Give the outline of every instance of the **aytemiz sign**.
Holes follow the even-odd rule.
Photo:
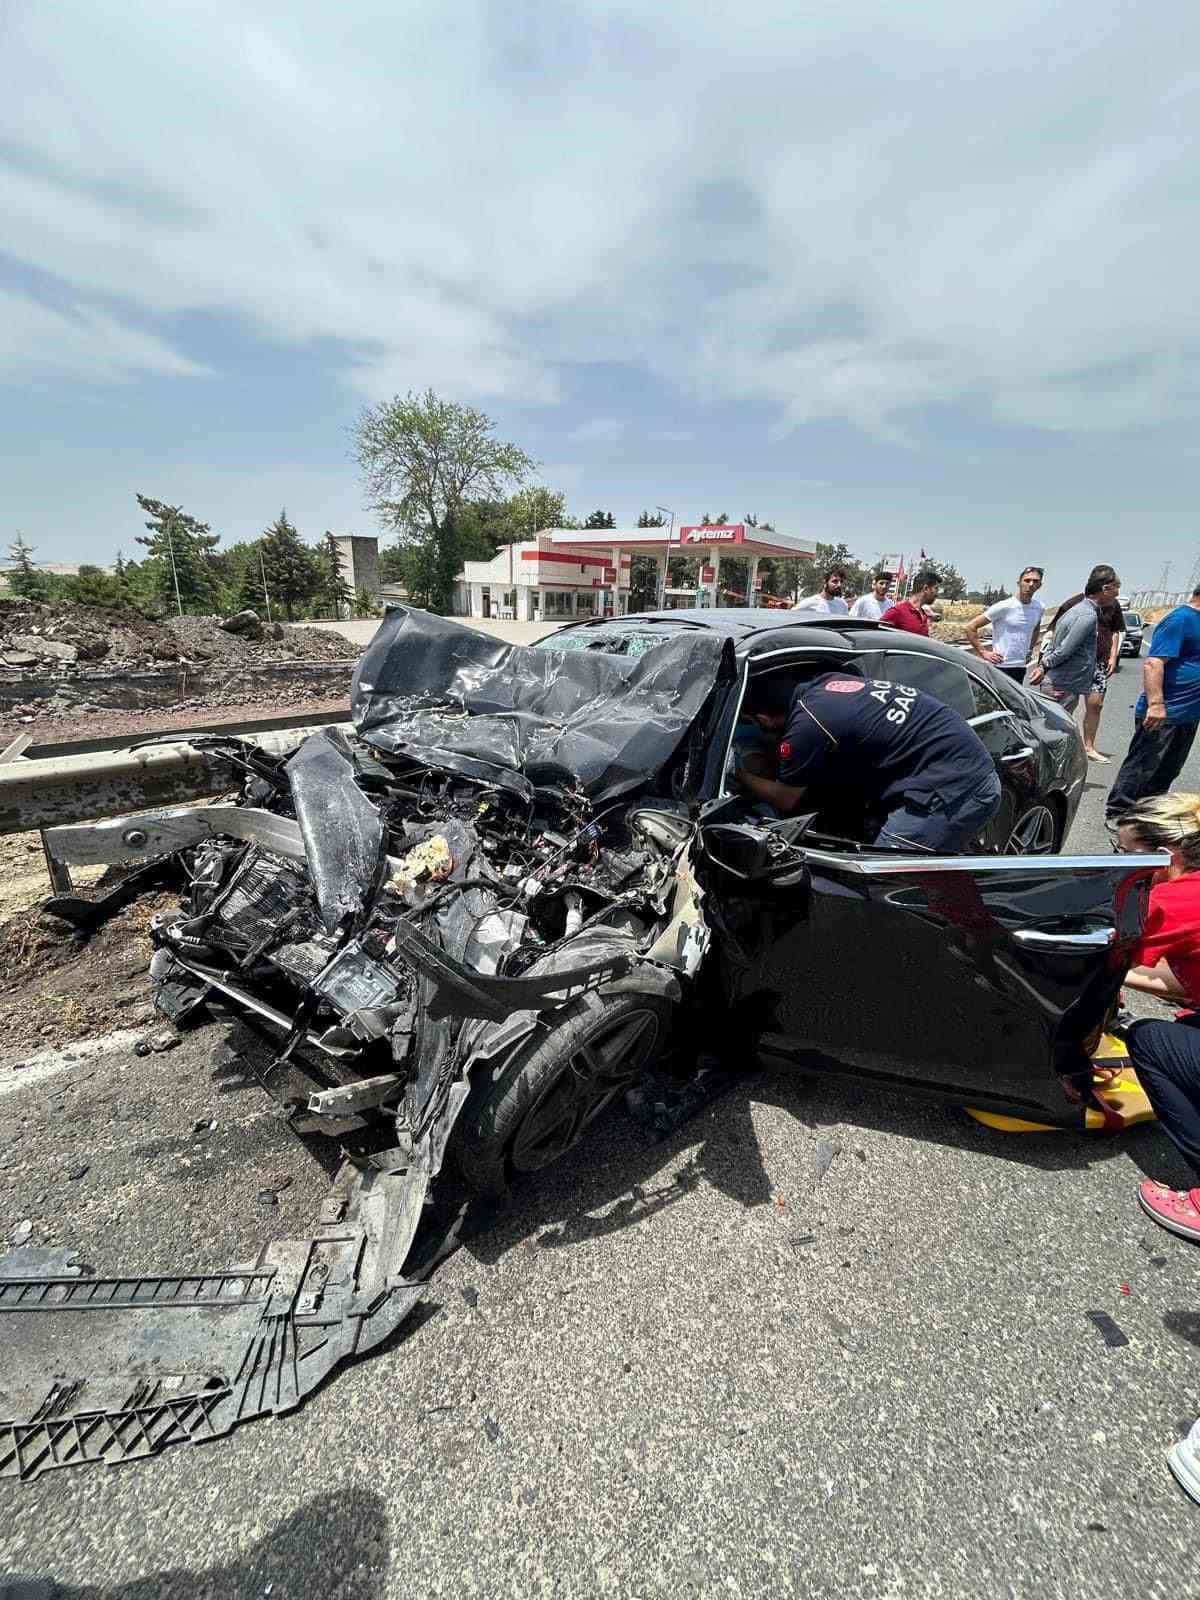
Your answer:
[[[681,542],[704,544],[714,542],[744,542],[744,524],[714,526],[696,526],[686,525],[680,528]]]

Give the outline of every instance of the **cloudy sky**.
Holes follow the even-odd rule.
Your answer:
[[[1059,590],[1099,558],[1115,560],[1128,586],[1189,579],[1200,550],[1197,506],[1200,10],[1193,0],[906,0],[739,0],[739,4],[584,0],[342,0],[342,4],[0,0],[0,406],[4,542],[19,527],[44,559],[107,561],[139,531],[134,491],[181,502],[230,540],[255,535],[284,503],[304,534],[372,528],[347,451],[347,430],[361,404],[424,386],[486,408],[580,513],[605,505],[624,523],[658,502],[687,522],[724,510],[875,553],[925,545],[980,582],[1041,560]]]

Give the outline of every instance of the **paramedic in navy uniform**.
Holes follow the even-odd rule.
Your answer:
[[[764,777],[745,764],[738,766],[738,782],[757,799],[786,815],[798,810],[809,786],[852,788],[888,813],[874,844],[880,848],[948,854],[960,852],[987,826],[999,809],[1002,789],[991,757],[963,717],[927,693],[882,680],[867,680],[844,667],[795,686],[769,677],[749,691],[748,713],[767,732],[779,737],[778,778]]]

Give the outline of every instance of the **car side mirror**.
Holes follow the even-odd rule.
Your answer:
[[[703,836],[706,853],[715,864],[737,876],[746,879],[761,879],[779,863],[780,842],[764,829],[743,824],[721,823],[705,827]]]

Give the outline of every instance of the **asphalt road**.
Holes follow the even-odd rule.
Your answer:
[[[157,1597],[744,1594],[899,1596],[1178,1597],[1197,1588],[1200,1514],[1169,1478],[1163,1453],[1200,1412],[1198,1254],[1145,1221],[1132,1197],[1143,1172],[1182,1182],[1186,1172],[1152,1126],[1113,1142],[1065,1135],[999,1136],[950,1111],[853,1088],[769,1073],[729,1097],[661,1144],[618,1113],[597,1128],[569,1167],[525,1188],[498,1221],[440,1270],[421,1312],[384,1351],[339,1373],[298,1413],[125,1469],[57,1474],[0,1490],[0,1572],[55,1578],[66,1595]],[[0,1100],[4,1230],[30,1217],[37,1242],[71,1240],[94,1264],[144,1269],[236,1261],[266,1235],[302,1229],[327,1181],[312,1153],[291,1143],[215,1027],[160,1058],[82,1062]],[[1128,738],[1137,671],[1130,663],[1111,689],[1100,745],[1119,754]],[[1112,768],[1097,768],[1068,847],[1103,850],[1102,804]],[[1110,1349],[1088,1313],[1107,1312],[1129,1342]],[[288,1172],[295,1181],[268,1210],[257,1191]]]

